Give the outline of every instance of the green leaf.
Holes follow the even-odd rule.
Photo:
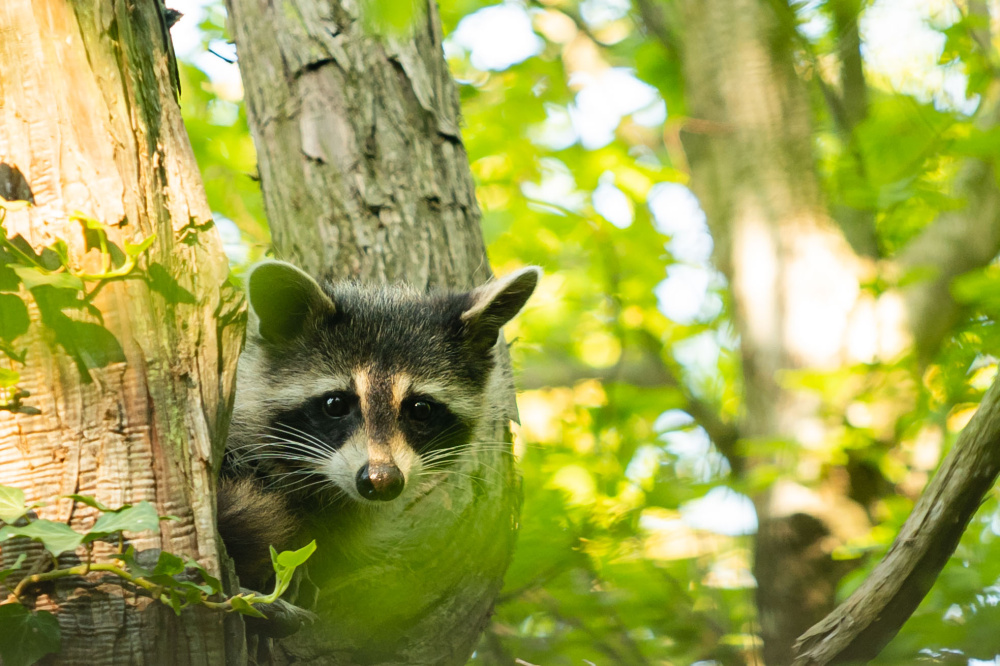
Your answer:
[[[83,290],[84,286],[83,281],[67,272],[51,273],[37,268],[24,266],[10,266],[29,290],[35,289],[42,286],[50,286],[61,289]]]
[[[22,552],[17,558],[12,566],[8,569],[0,570],[0,584],[10,575],[18,571],[23,563],[27,559],[27,554]]]
[[[277,564],[282,567],[294,569],[304,563],[316,551],[316,542],[314,540],[302,548],[294,551],[284,551],[278,554],[275,560]]]
[[[68,319],[71,335],[75,338],[76,350],[88,368],[94,368],[105,367],[113,363],[120,363],[126,361],[123,349],[115,336],[107,329],[99,324]]]
[[[143,501],[133,506],[127,506],[113,512],[104,513],[95,523],[85,536],[85,541],[90,542],[120,531],[140,532],[145,531],[158,531],[160,518],[152,504],[147,501]]]
[[[192,568],[198,571],[198,572],[207,585],[212,589],[208,594],[218,594],[222,592],[222,585],[220,580],[212,575],[196,561],[190,558],[186,563],[186,568]]]
[[[255,608],[242,597],[236,596],[230,600],[233,610],[241,614],[259,618],[266,619],[265,615]]]
[[[0,338],[9,342],[23,334],[28,330],[30,321],[27,306],[20,296],[16,294],[0,294]]]
[[[43,519],[39,519],[22,526],[7,525],[0,529],[0,541],[19,536],[41,542],[45,548],[54,556],[58,557],[61,553],[74,551],[83,541],[83,536],[64,523],[57,522]]]
[[[112,512],[114,510],[97,501],[94,497],[85,495],[75,494],[71,494],[63,496],[97,509],[102,512]]]
[[[108,227],[104,223],[79,211],[73,211],[70,215],[70,220],[81,222],[88,230],[103,231]]]
[[[54,615],[46,611],[32,612],[18,602],[0,606],[0,653],[4,666],[30,666],[47,654],[60,652],[61,647],[61,637],[59,623]]]
[[[184,572],[185,566],[184,562],[180,557],[168,552],[164,551],[159,554],[157,563],[153,571],[153,575],[170,576],[176,575]]]
[[[15,386],[20,379],[20,374],[16,371],[0,368],[0,388],[9,388]]]
[[[295,551],[285,551],[278,553],[273,547],[269,547],[275,574],[275,587],[271,596],[278,598],[286,591],[291,582],[295,569],[302,564],[312,555],[316,548],[315,540]]]
[[[152,576],[152,571],[144,567],[137,562],[135,558],[136,554],[134,546],[129,545],[124,553],[116,554],[111,556],[123,562],[128,571],[136,575],[146,578]]]
[[[125,253],[132,258],[136,258],[151,246],[156,238],[156,234],[152,234],[136,244],[125,242],[124,245]]]
[[[24,493],[21,489],[9,486],[0,485],[0,520],[11,524],[28,512],[28,508],[25,503],[25,497]]]

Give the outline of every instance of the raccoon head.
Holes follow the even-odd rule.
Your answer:
[[[470,444],[475,427],[484,415],[488,382],[495,366],[495,350],[501,327],[520,311],[537,284],[541,271],[532,266],[465,293],[421,292],[402,286],[373,287],[350,283],[321,286],[304,272],[285,262],[269,261],[256,265],[248,277],[248,295],[251,309],[246,350],[240,362],[230,453],[238,462],[253,465],[258,475],[295,495],[332,491],[362,503],[388,502],[402,496],[416,474],[452,464]]]

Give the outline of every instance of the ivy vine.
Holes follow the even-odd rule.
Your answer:
[[[253,604],[274,604],[289,587],[295,569],[306,561],[315,550],[315,541],[296,551],[271,552],[276,584],[270,594],[246,592],[225,598],[221,583],[192,558],[185,559],[169,552],[160,552],[155,565],[139,563],[133,546],[128,544],[123,532],[159,531],[159,523],[176,517],[158,515],[153,505],[145,501],[112,509],[85,495],[65,496],[95,509],[101,514],[88,530],[80,532],[63,523],[34,517],[33,511],[39,504],[27,504],[22,489],[0,485],[0,544],[15,537],[40,542],[46,551],[33,562],[22,552],[10,566],[0,569],[0,584],[7,592],[7,599],[0,601],[0,660],[6,666],[28,666],[47,654],[60,652],[61,647],[59,625],[55,616],[48,611],[31,609],[24,603],[41,583],[98,572],[108,574],[170,607],[179,615],[184,608],[198,605],[224,612],[234,612],[261,618],[265,617]],[[117,542],[118,550],[110,562],[93,562],[93,544],[99,541]],[[83,549],[83,562],[71,566],[60,560],[60,555]]]

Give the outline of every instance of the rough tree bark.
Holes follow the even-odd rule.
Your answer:
[[[251,129],[258,149],[261,182],[277,256],[296,262],[317,276],[380,282],[404,281],[417,286],[469,287],[490,278],[468,161],[460,138],[458,97],[442,54],[440,22],[433,2],[420,12],[410,34],[381,38],[366,34],[357,11],[363,3],[296,0],[278,5],[260,0],[228,0],[232,33],[236,39]],[[487,621],[512,552],[518,494],[509,451],[481,451],[481,480],[468,479],[440,489],[410,511],[409,539],[398,549],[408,555],[374,554],[371,563],[321,592],[321,621],[308,635],[285,642],[283,660],[307,658],[312,663],[465,664]],[[507,424],[515,414],[512,383],[496,398],[493,440],[508,441]],[[354,617],[381,617],[384,622],[359,625]],[[389,598],[397,600],[391,612],[376,609]]]
[[[84,227],[69,216],[78,210],[108,225],[108,240],[117,245],[157,235],[141,261],[140,272],[148,278],[108,282],[93,301],[124,353],[124,358],[82,372],[32,311],[31,328],[17,342],[28,351],[21,381],[39,415],[0,413],[0,483],[24,489],[30,501],[46,501],[39,516],[87,529],[95,519],[93,509],[59,497],[72,492],[91,495],[110,507],[146,499],[179,520],[163,523],[161,532],[136,535],[136,550],[157,548],[194,558],[211,572],[219,573],[214,513],[214,469],[225,435],[240,335],[240,302],[225,284],[228,270],[176,103],[176,74],[160,2],[5,0],[0,5],[0,191],[6,199],[29,199],[35,206],[6,216],[6,237],[22,236],[37,251],[61,238],[67,245],[70,265],[79,271],[101,272],[101,254],[88,245]],[[57,611],[62,633],[63,652],[49,664],[222,664],[225,660],[223,617],[207,610],[184,612],[179,618],[168,608],[93,575],[46,588],[36,607]],[[26,546],[17,539],[3,544],[3,561],[8,563]],[[88,323],[99,321],[81,309],[65,314]],[[173,284],[171,299],[150,286]],[[95,554],[106,557],[112,546],[98,543]]]
[[[686,0],[681,4],[682,56],[690,116],[683,135],[695,190],[707,214],[716,244],[716,261],[730,281],[741,339],[747,411],[738,434],[748,442],[746,466],[775,460],[754,452],[753,440],[782,441],[805,447],[820,445],[830,435],[815,394],[794,387],[795,371],[829,371],[857,362],[890,361],[915,350],[923,359],[931,356],[960,310],[948,291],[954,276],[989,262],[1000,249],[998,191],[990,164],[970,159],[956,187],[970,202],[965,210],[946,213],[895,257],[876,262],[870,251],[870,216],[854,215],[835,221],[824,201],[814,167],[812,117],[806,85],[795,69],[795,20],[788,4],[746,0]],[[852,478],[837,470],[815,474],[804,486],[781,481],[755,499],[759,523],[754,570],[765,661],[770,664],[791,664],[795,639],[833,608],[835,588],[846,569],[832,558],[833,547],[869,527],[864,507],[850,498]],[[823,90],[846,137],[867,111],[856,36],[844,31],[842,90]],[[875,296],[860,287],[875,276],[901,276],[918,267],[933,277]],[[838,23],[856,22],[859,5],[845,0],[837,4]],[[981,104],[981,122],[993,126],[997,117],[992,94]]]

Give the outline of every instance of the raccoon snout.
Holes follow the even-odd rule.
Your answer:
[[[356,479],[356,487],[361,496],[369,500],[384,501],[391,501],[400,495],[405,485],[405,480],[399,468],[393,464],[379,464],[373,465],[367,464],[359,470]]]

